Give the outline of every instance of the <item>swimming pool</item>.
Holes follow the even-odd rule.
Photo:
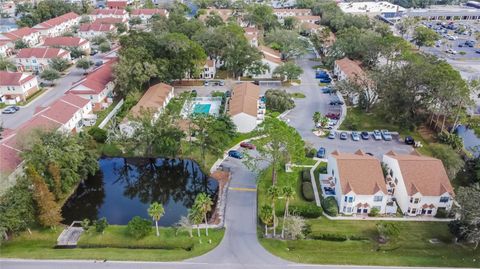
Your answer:
[[[195,104],[193,111],[193,114],[209,114],[210,108],[211,108],[211,104]]]

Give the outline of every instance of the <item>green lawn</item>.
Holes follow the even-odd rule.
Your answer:
[[[352,235],[371,238],[368,240],[348,240],[343,242],[319,240],[307,240],[285,241],[260,238],[261,245],[274,254],[288,260],[305,263],[338,264],[369,265],[398,266],[440,266],[463,267],[480,267],[480,249],[473,251],[472,246],[456,245],[452,243],[452,239],[446,223],[434,222],[398,222],[402,234],[396,239],[384,245],[377,244],[375,240],[376,236],[375,221],[331,221],[322,216],[321,218],[307,221],[311,226],[312,234],[320,233]],[[431,244],[428,240],[433,238],[439,239],[441,243]]]
[[[175,236],[175,232],[173,228],[162,228],[160,232],[160,237],[156,237],[153,227],[151,234],[144,238],[138,241],[127,235],[125,231],[125,226],[109,226],[103,235],[92,231],[82,236],[79,242],[79,247],[75,249],[55,249],[54,246],[57,238],[62,230],[53,231],[49,229],[32,231],[32,236],[25,232],[14,239],[4,244],[0,248],[0,257],[5,258],[55,259],[90,259],[160,261],[170,261],[181,260],[201,255],[211,250],[217,246],[223,237],[224,230],[209,230],[209,238],[202,229],[201,244],[194,230],[194,237],[190,238],[186,232],[182,232]]]
[[[290,202],[290,206],[298,206],[307,205],[313,203],[307,201],[302,197],[301,186],[301,170],[310,168],[305,168],[295,167],[291,173],[288,173],[283,169],[277,172],[277,185],[280,189],[284,186],[290,186],[295,187],[296,195],[294,200]],[[257,188],[258,188],[258,207],[260,207],[264,204],[270,204],[270,202],[266,196],[266,191],[272,184],[272,170],[270,166],[269,168],[261,172],[259,176]],[[285,200],[278,200],[276,204],[276,210],[277,214],[284,211],[285,204]]]

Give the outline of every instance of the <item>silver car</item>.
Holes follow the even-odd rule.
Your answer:
[[[381,134],[383,138],[385,141],[389,141],[392,140],[392,136],[390,132],[387,130],[381,130]]]
[[[378,130],[374,130],[373,133],[373,138],[376,140],[380,140],[382,139],[381,132]]]
[[[352,140],[354,141],[358,141],[360,140],[360,136],[359,132],[353,131],[351,134]]]

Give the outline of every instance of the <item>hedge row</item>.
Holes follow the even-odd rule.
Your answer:
[[[321,216],[322,214],[322,208],[317,206],[316,205],[312,203],[312,204],[303,205],[299,206],[290,206],[289,210],[292,214],[296,214],[305,218],[317,218]]]
[[[358,240],[369,240],[369,238],[365,236],[354,235],[350,235],[348,236],[344,234],[338,234],[320,233],[310,233],[309,238],[316,240],[336,241]]]
[[[333,196],[329,196],[321,201],[322,206],[325,212],[326,213],[331,216],[337,216],[338,214],[338,206],[336,201],[334,197]]]
[[[314,192],[313,187],[311,183],[312,182],[303,182],[302,185],[302,194],[305,200],[310,202],[315,200]]]
[[[302,182],[311,182],[310,171],[310,169],[306,169],[302,170]]]
[[[138,249],[160,249],[167,250],[182,249],[186,251],[191,251],[194,247],[194,243],[190,241],[183,241],[169,242],[165,241],[163,242],[156,242],[153,244],[143,243],[145,244],[137,244],[134,242],[130,244],[128,243],[122,244],[124,243],[111,243],[107,242],[97,243],[86,243],[77,245],[80,248],[115,248]]]

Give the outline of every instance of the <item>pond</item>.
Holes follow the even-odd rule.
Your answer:
[[[150,219],[147,212],[149,205],[156,201],[162,203],[165,209],[165,215],[160,219],[159,226],[173,226],[181,217],[187,215],[188,209],[192,207],[195,198],[198,193],[205,192],[216,202],[218,189],[218,182],[203,174],[198,164],[191,160],[154,158],[103,158],[99,160],[100,169],[97,173],[80,184],[75,192],[67,201],[62,209],[63,222],[68,225],[75,220],[82,220],[86,218],[92,220],[105,217],[110,224],[125,225],[135,216],[139,216]]]
[[[480,153],[480,138],[475,134],[473,129],[469,129],[465,126],[461,125],[457,127],[456,132],[459,136],[463,138],[464,145],[465,149],[466,149],[471,152],[477,157]]]

